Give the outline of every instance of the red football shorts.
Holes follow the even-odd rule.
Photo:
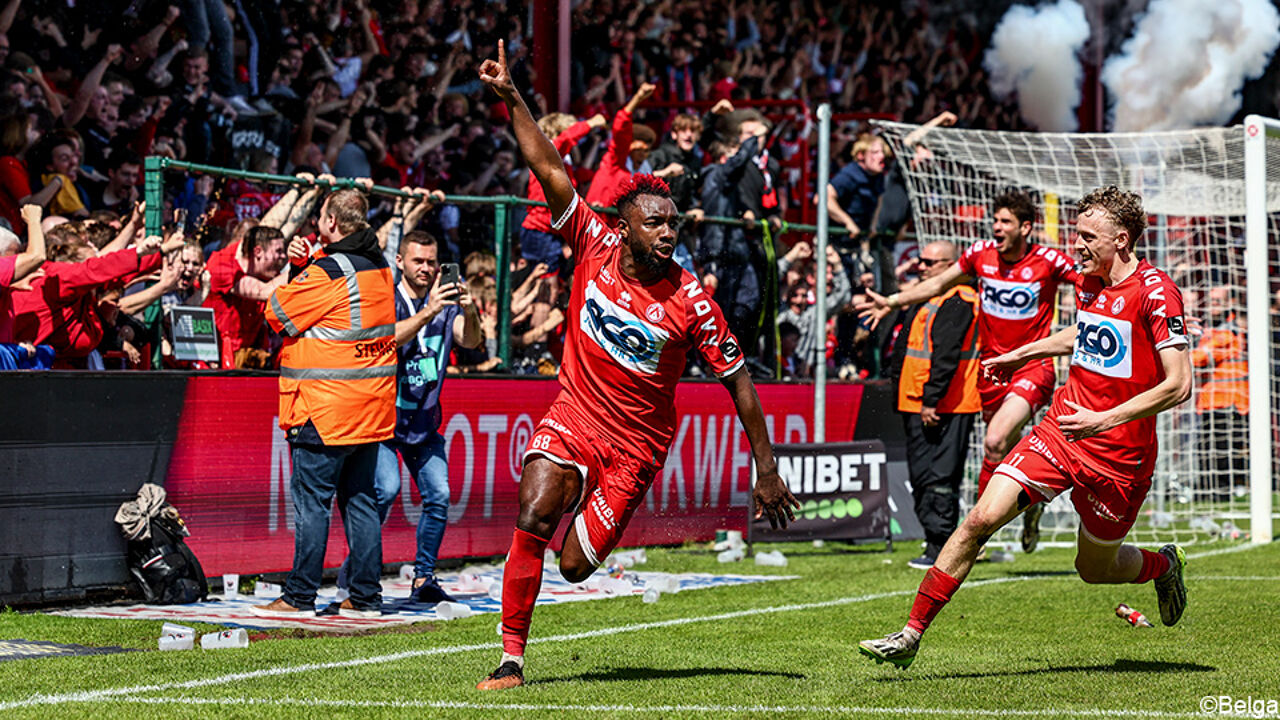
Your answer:
[[[1038,427],[1019,441],[994,473],[1008,475],[1026,489],[1034,500],[1048,502],[1064,491],[1072,490],[1072,502],[1081,519],[1082,533],[1095,543],[1103,545],[1119,545],[1133,526],[1151,485],[1151,476],[1128,478],[1097,472],[1080,461],[1076,453],[1055,429],[1042,430]]]
[[[1017,395],[1029,403],[1033,414],[1051,401],[1056,380],[1052,361],[1043,360],[1027,364],[1013,374],[1008,384],[995,384],[980,374],[978,380],[978,390],[981,401],[984,422],[989,422],[1009,394]]]
[[[553,405],[537,427],[523,456],[523,463],[535,456],[542,456],[560,465],[576,468],[582,478],[582,493],[575,512],[574,529],[586,557],[594,565],[599,565],[618,543],[633,513],[639,506],[661,467],[624,452],[596,432],[573,422],[561,406]]]

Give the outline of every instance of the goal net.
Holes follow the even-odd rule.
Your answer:
[[[1098,134],[1064,134],[933,129],[910,148],[903,141],[919,126],[887,122],[877,123],[901,163],[909,192],[919,243],[948,239],[963,248],[973,241],[991,237],[991,201],[1009,187],[1026,190],[1036,198],[1040,210],[1034,233],[1038,242],[1071,254],[1077,200],[1094,188],[1112,184],[1141,193],[1151,224],[1138,253],[1169,274],[1182,290],[1187,316],[1201,319],[1204,335],[1192,338],[1195,387],[1191,400],[1158,416],[1159,456],[1151,490],[1130,538],[1143,543],[1245,539],[1250,533],[1250,501],[1255,487],[1271,496],[1274,482],[1269,478],[1251,481],[1248,435],[1249,421],[1266,423],[1268,439],[1276,437],[1275,408],[1250,409],[1228,398],[1247,397],[1247,342],[1263,342],[1269,350],[1267,374],[1276,398],[1275,343],[1272,331],[1251,338],[1246,331],[1246,282],[1251,272],[1276,278],[1275,253],[1280,200],[1280,140],[1267,138],[1267,247],[1274,250],[1261,268],[1246,264],[1245,129],[1239,126],[1175,132]],[[1074,542],[1078,520],[1065,493],[1047,507],[1041,527],[1046,542]],[[980,423],[972,438],[963,496],[966,507],[974,501],[985,428]],[[1074,321],[1074,295],[1069,287],[1060,290],[1057,327]],[[997,540],[1014,543],[1021,524],[1015,519]],[[1057,359],[1059,382],[1066,381],[1067,358]]]

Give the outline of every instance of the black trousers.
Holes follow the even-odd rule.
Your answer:
[[[1233,488],[1239,486],[1248,487],[1248,417],[1237,413],[1234,409],[1220,409],[1202,413],[1198,445],[1201,471],[1205,488],[1212,492],[1215,499],[1229,499]]]
[[[939,414],[939,424],[929,427],[924,426],[918,413],[903,413],[909,474],[917,517],[924,529],[927,544],[926,555],[935,558],[958,524],[960,489],[976,413],[954,414]]]

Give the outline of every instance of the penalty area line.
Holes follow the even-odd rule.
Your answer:
[[[101,701],[112,697],[135,701],[138,694],[210,687],[255,679],[394,662],[414,658],[456,654],[481,650],[501,650],[502,643],[492,642],[431,648],[330,662],[280,666],[186,681],[140,685],[56,694],[36,694],[22,700],[0,702],[0,711],[26,707]],[[677,618],[529,639],[530,644],[559,643],[698,623],[713,622],[762,615],[835,607],[897,597],[912,596],[918,591],[914,588],[816,602],[748,609],[711,615]],[[1055,575],[1030,575],[1026,576],[993,578],[966,583],[967,588],[1039,580],[1061,579]]]
[[[120,699],[128,703],[231,706],[303,707],[357,709],[390,709],[497,710],[533,712],[619,713],[702,714],[727,715],[760,714],[814,714],[914,716],[1031,717],[1061,716],[1074,717],[1181,718],[1204,717],[1198,713],[1092,708],[1064,708],[1014,709],[842,706],[792,705],[731,705],[685,704],[674,705],[588,704],[479,703],[473,702],[396,700],[390,701],[332,700],[285,697],[281,698],[250,698],[246,697],[210,698],[162,696],[158,697],[128,697]]]

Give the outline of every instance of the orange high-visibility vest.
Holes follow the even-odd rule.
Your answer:
[[[272,294],[265,314],[270,325],[285,336],[280,356],[279,424],[286,431],[312,422],[325,445],[355,445],[391,439],[394,435],[397,359],[395,336],[396,320],[392,274],[384,262],[377,263],[359,254],[336,253],[319,257],[298,277]]]
[[[1196,405],[1198,412],[1227,409],[1233,409],[1240,414],[1249,413],[1248,368],[1244,339],[1236,327],[1236,319],[1232,315],[1225,323],[1207,332],[1202,338],[1192,354],[1192,362],[1195,367],[1212,369],[1208,378],[1198,390]]]
[[[922,408],[923,389],[930,376],[933,355],[932,336],[933,324],[939,310],[946,301],[957,295],[972,307],[974,317],[963,339],[958,367],[936,409],[940,413],[974,413],[982,409],[977,389],[977,382],[979,370],[977,333],[978,293],[968,285],[958,285],[947,292],[931,299],[919,309],[912,320],[899,383],[898,410],[904,412],[919,413]]]

